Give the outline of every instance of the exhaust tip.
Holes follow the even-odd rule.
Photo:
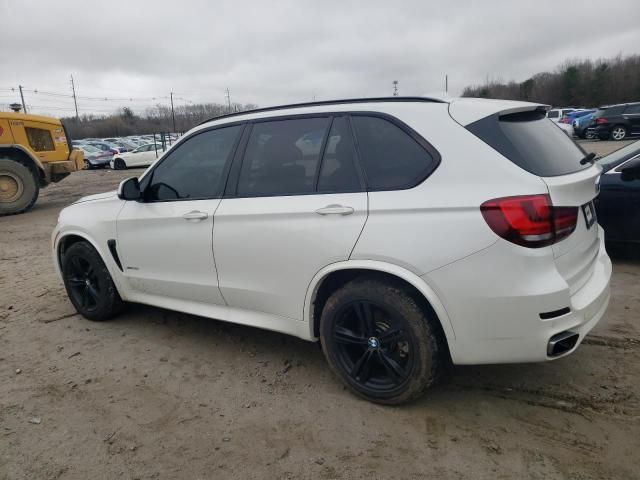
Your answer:
[[[556,357],[574,348],[579,338],[579,334],[571,331],[565,331],[552,336],[549,340],[547,347],[547,355],[550,357]]]

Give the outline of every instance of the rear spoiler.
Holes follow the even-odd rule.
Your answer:
[[[538,110],[544,112],[550,109],[549,105],[515,101],[501,100],[494,100],[474,98],[460,98],[452,101],[449,105],[449,114],[455,121],[465,127],[483,118],[498,114],[501,115]]]

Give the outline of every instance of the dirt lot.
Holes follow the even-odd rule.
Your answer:
[[[82,195],[113,189],[122,178],[139,172],[82,171],[45,190],[33,212],[0,220],[0,479],[87,479],[322,478],[625,479],[640,478],[640,325],[640,260],[623,256],[614,259],[613,298],[605,319],[572,357],[545,364],[454,368],[447,380],[419,402],[399,408],[381,407],[354,398],[331,376],[318,346],[282,335],[143,306],[131,306],[121,317],[106,323],[91,323],[76,315],[51,264],[49,237],[60,209]],[[590,143],[606,149],[606,142]]]

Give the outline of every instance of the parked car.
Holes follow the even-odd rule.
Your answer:
[[[561,119],[567,114],[572,112],[576,109],[572,108],[554,108],[549,110],[548,109],[546,116],[551,120],[556,123],[560,123]]]
[[[602,140],[610,139],[618,141],[626,139],[630,136],[640,134],[640,102],[601,107],[595,112],[591,126],[593,134]]]
[[[104,152],[108,152],[112,155],[120,152],[118,148],[110,144],[105,142],[95,141],[89,141],[88,144]]]
[[[74,307],[87,318],[99,321],[116,316],[125,302],[138,302],[290,334],[321,343],[330,368],[354,393],[377,403],[398,404],[423,394],[450,358],[456,364],[545,361],[569,355],[602,317],[608,304],[611,264],[592,208],[601,169],[571,140],[546,119],[543,105],[520,102],[471,99],[447,100],[393,97],[315,103],[262,109],[218,117],[191,130],[139,178],[125,179],[117,191],[85,197],[62,211],[52,237],[55,262]],[[320,135],[325,142],[309,142],[303,153],[298,142]]]
[[[125,169],[131,167],[137,167],[148,166],[157,160],[158,156],[162,153],[162,149],[152,144],[147,144],[136,148],[129,152],[121,153],[114,155],[111,161],[111,168],[116,169]]]
[[[574,130],[574,134],[578,137],[582,139],[590,139],[595,138],[595,134],[593,129],[589,130],[595,111],[593,112],[575,119],[572,124]]]
[[[569,138],[573,138],[574,132],[573,126],[569,124],[561,122],[558,122],[554,124],[563,131]]]
[[[595,112],[595,109],[578,109],[571,112],[565,114],[561,119],[561,123],[564,123],[573,125],[574,120],[578,119],[591,113]]]
[[[116,146],[119,149],[120,153],[128,152],[136,148],[136,146],[117,138],[105,138],[104,141],[111,144]]]
[[[640,243],[640,141],[636,141],[598,160],[603,169],[603,173],[600,179],[600,192],[595,203],[598,221],[604,229],[606,241],[613,243]]]
[[[84,152],[84,157],[85,165],[87,169],[96,168],[100,167],[101,168],[108,166],[110,161],[111,161],[112,155],[110,152],[105,152],[87,143],[77,145],[77,147]]]

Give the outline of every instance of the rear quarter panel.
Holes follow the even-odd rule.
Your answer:
[[[362,234],[352,253],[351,259],[384,261],[400,266],[420,276],[492,245],[498,238],[485,222],[479,208],[484,201],[502,196],[547,193],[547,187],[541,179],[519,168],[457,123],[448,115],[447,104],[434,103],[417,105],[405,104],[389,105],[385,111],[406,123],[427,140],[441,155],[441,165],[423,182],[412,189],[369,193],[369,216]]]

